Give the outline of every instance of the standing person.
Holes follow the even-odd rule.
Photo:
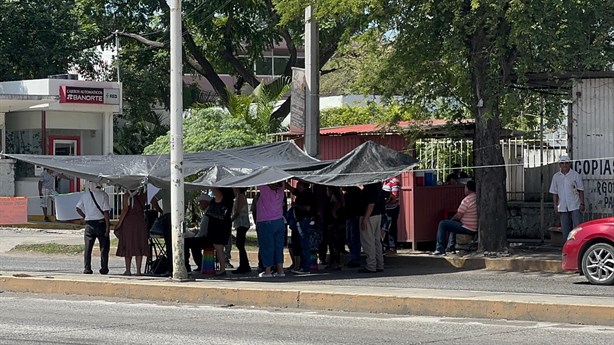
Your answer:
[[[345,209],[343,196],[340,187],[328,186],[327,189],[327,194],[329,198],[329,203],[330,207],[327,213],[327,220],[325,223],[328,228],[328,245],[330,253],[327,269],[333,270],[337,270],[341,269],[341,252],[345,245]]]
[[[89,187],[89,192],[84,192],[76,206],[76,212],[84,219],[86,224],[84,235],[85,246],[84,253],[84,274],[92,274],[91,263],[91,256],[94,243],[98,239],[101,255],[101,267],[98,273],[105,275],[109,273],[108,265],[108,261],[110,246],[109,233],[110,235],[109,198],[107,193],[101,190],[102,186],[94,182],[90,182]]]
[[[300,238],[300,245],[301,253],[300,268],[296,268],[291,272],[298,274],[310,273],[311,246],[310,235],[311,237],[312,218],[316,211],[315,206],[314,196],[309,188],[309,184],[302,181],[298,181],[295,188],[289,185],[287,187],[295,196],[293,207]]]
[[[249,212],[247,200],[245,193],[248,188],[234,188],[235,200],[232,218],[234,228],[236,229],[236,246],[239,252],[239,267],[231,273],[242,274],[251,272],[249,261],[245,247],[246,241],[246,234],[250,227]]]
[[[560,222],[565,242],[572,229],[578,226],[582,220],[582,214],[585,210],[584,193],[584,189],[581,177],[577,172],[571,169],[571,162],[568,156],[564,154],[560,158],[559,163],[560,171],[554,174],[549,191],[553,195],[554,211],[560,215]]]
[[[475,191],[476,191],[476,185],[474,181],[470,179],[465,186],[465,197],[462,201],[455,215],[449,220],[443,220],[439,222],[437,233],[437,241],[436,250],[432,255],[445,255],[445,251],[451,252],[455,252],[456,238],[456,234],[476,235],[478,227],[477,198]],[[446,234],[449,233],[449,240],[446,247]]]
[[[384,211],[384,200],[382,196],[382,183],[373,183],[364,186],[361,195],[361,215],[359,220],[360,228],[360,237],[362,246],[366,256],[366,266],[358,271],[362,273],[369,273],[382,272],[384,269],[383,252],[381,242],[381,215]]]
[[[148,231],[147,224],[144,217],[145,209],[145,205],[147,202],[147,194],[141,189],[125,192],[123,200],[123,206],[117,226],[115,228],[115,233],[119,241],[116,256],[124,257],[125,263],[125,270],[123,275],[130,276],[131,272],[132,257],[135,257],[137,271],[136,276],[142,275],[142,260],[143,256],[147,256],[149,251],[148,240]]]
[[[398,219],[400,211],[399,199],[400,189],[399,181],[395,176],[385,181],[383,189],[386,195],[385,213],[390,223],[387,234],[387,238],[384,239],[384,246],[390,253],[396,253],[398,230]]]
[[[42,210],[45,222],[50,222],[48,215],[48,211],[49,205],[53,205],[54,197],[57,193],[55,187],[56,177],[67,178],[65,175],[55,172],[51,169],[47,168],[44,168],[39,179],[38,184],[38,188],[40,199],[40,203]]]
[[[360,267],[361,251],[360,228],[359,223],[360,211],[361,189],[355,186],[351,187],[344,187],[344,193],[343,195],[345,207],[346,223],[346,234],[350,250],[350,260],[346,265],[347,267],[354,268]]]
[[[264,269],[259,275],[259,277],[281,277],[285,276],[283,268],[283,249],[286,235],[282,207],[285,196],[284,182],[279,182],[272,184],[259,186],[259,195],[256,206],[257,211],[256,214],[257,218],[256,223],[258,234],[259,249]],[[272,273],[274,267],[276,272]]]
[[[224,249],[228,242],[230,235],[231,237],[232,223],[231,219],[234,200],[234,195],[231,188],[212,188],[214,197],[210,202],[206,215],[209,219],[208,228],[208,236],[212,243],[216,251],[216,255],[220,269],[214,274],[217,276],[226,276],[226,261]]]

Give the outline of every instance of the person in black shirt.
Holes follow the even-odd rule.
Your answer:
[[[346,220],[346,235],[350,251],[350,260],[345,266],[355,268],[360,267],[361,249],[359,218],[361,214],[360,200],[361,196],[361,189],[355,186],[343,188]]]
[[[299,274],[309,273],[310,269],[309,268],[311,252],[310,233],[311,235],[311,224],[312,218],[315,212],[315,201],[313,194],[309,188],[309,184],[302,181],[298,181],[295,188],[288,184],[286,184],[287,188],[295,195],[295,199],[293,205],[296,220],[298,224],[298,228],[300,240],[301,257],[300,264],[300,268],[295,268],[292,272]]]
[[[468,174],[461,170],[461,166],[458,164],[454,164],[452,167],[452,171],[446,178],[445,183],[448,184],[457,184],[461,183],[460,179],[466,178],[470,178]]]
[[[384,268],[383,253],[381,241],[381,215],[384,211],[385,207],[382,195],[382,183],[373,183],[364,186],[361,195],[361,214],[359,219],[361,244],[366,255],[366,265],[358,272],[365,273],[370,273],[381,272]]]

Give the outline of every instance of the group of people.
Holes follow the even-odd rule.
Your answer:
[[[358,271],[366,274],[384,271],[384,250],[396,251],[399,185],[397,178],[392,178],[382,183],[374,183],[358,187],[311,186],[302,180],[293,185],[283,182],[259,186],[257,196],[253,201],[251,210],[258,236],[260,277],[274,277],[285,276],[283,249],[287,246],[293,262],[289,268],[295,274],[310,273],[316,256],[327,269],[336,270],[342,268],[341,255],[348,245],[350,260],[344,265],[357,268],[361,266],[361,249],[366,257],[366,264]],[[190,252],[195,262],[197,271],[201,271],[202,249],[214,247],[217,257],[218,267],[215,276],[226,276],[227,247],[231,239],[232,227],[236,229],[236,245],[239,252],[239,266],[232,273],[245,274],[252,271],[245,247],[247,233],[250,227],[249,210],[245,188],[212,188],[211,195],[203,194],[197,198],[203,214],[198,233],[185,239],[185,268],[190,271]],[[136,260],[137,275],[142,274],[142,258],[148,254],[149,225],[144,217],[147,199],[143,190],[125,192],[123,208],[114,231],[119,240],[117,255],[125,258],[125,275],[131,275],[132,257]],[[91,274],[91,254],[94,243],[98,239],[101,251],[101,274],[108,274],[109,235],[110,231],[109,198],[99,184],[90,183],[89,193],[84,193],[77,206],[77,211],[85,221],[84,274]],[[585,203],[581,177],[572,169],[569,158],[563,155],[560,160],[560,172],[554,175],[550,189],[554,197],[554,209],[560,216],[564,237],[580,222]],[[478,202],[475,182],[470,180],[465,183],[465,196],[452,218],[440,221],[437,231],[435,256],[456,251],[456,234],[476,236],[478,229]],[[167,247],[167,256],[172,257],[170,229],[170,192],[162,189],[151,201],[152,209],[161,213]],[[293,195],[293,202],[287,207],[286,189]],[[287,239],[287,226],[292,233]]]

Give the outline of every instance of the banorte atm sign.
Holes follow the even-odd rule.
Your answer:
[[[96,104],[119,104],[119,89],[88,88],[86,87],[75,87],[62,85],[60,88],[60,103],[73,103]]]

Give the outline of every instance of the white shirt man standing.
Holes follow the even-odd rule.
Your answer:
[[[110,245],[109,233],[110,235],[110,217],[109,213],[110,209],[109,198],[108,194],[102,190],[102,186],[96,183],[90,182],[89,191],[84,193],[76,206],[76,212],[86,221],[84,236],[85,243],[84,256],[84,274],[92,274],[91,263],[91,257],[93,246],[98,238],[101,253],[101,268],[98,273],[105,275],[109,273],[108,264]]]
[[[554,211],[560,215],[561,226],[564,238],[566,240],[571,230],[580,224],[582,220],[582,214],[585,210],[584,195],[584,189],[581,177],[577,172],[571,169],[571,162],[568,156],[565,154],[561,156],[559,161],[560,171],[554,174],[549,191],[553,195]]]

